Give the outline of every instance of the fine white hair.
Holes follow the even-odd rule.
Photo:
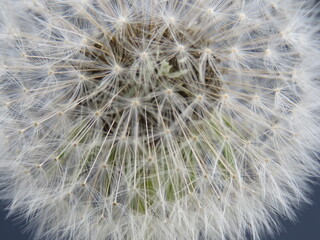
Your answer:
[[[303,203],[309,203],[310,184],[319,174],[318,150],[320,146],[320,44],[319,3],[304,0],[48,0],[0,0],[0,198],[7,201],[9,212],[27,220],[35,239],[75,240],[157,240],[244,239],[249,233],[255,240],[279,230],[279,218],[295,219],[295,210]]]

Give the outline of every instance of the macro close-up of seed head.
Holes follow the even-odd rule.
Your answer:
[[[271,235],[279,230],[279,218],[295,219],[295,213],[301,204],[309,203],[310,184],[319,177],[320,89],[319,5],[312,1],[244,0],[0,0],[0,187],[1,199],[7,202],[9,213],[26,220],[35,239],[70,240],[140,240],[226,240],[259,239],[266,234]]]

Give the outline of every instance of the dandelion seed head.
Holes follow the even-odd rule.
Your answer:
[[[239,1],[175,0],[170,1],[154,0],[89,0],[75,1],[17,0],[9,2],[0,0],[3,6],[0,11],[0,183],[2,198],[11,201],[10,212],[23,215],[34,228],[35,238],[96,240],[123,239],[242,239],[249,233],[257,240],[266,232],[271,233],[277,230],[277,216],[294,219],[294,209],[302,202],[307,202],[308,184],[314,176],[318,176],[319,164],[315,157],[318,152],[320,131],[319,118],[320,88],[319,81],[319,25],[315,25],[318,6],[312,7],[310,2],[293,0],[286,1],[252,0]]]

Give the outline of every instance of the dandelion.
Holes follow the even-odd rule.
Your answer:
[[[123,239],[178,240],[201,239],[244,239],[249,232],[253,239],[258,239],[265,233],[271,234],[278,230],[278,217],[295,218],[295,210],[302,203],[308,202],[309,183],[319,172],[319,162],[315,159],[319,148],[320,72],[319,24],[316,17],[319,5],[314,6],[313,1],[243,0],[14,0],[0,0],[0,175],[1,198],[10,202],[9,209],[11,214],[16,214],[27,219],[36,239],[118,240]]]

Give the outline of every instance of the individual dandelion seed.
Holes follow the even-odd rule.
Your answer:
[[[319,25],[316,18],[319,5],[313,6],[313,1],[229,0],[80,0],[76,1],[38,0],[0,0],[0,172],[1,198],[10,201],[10,213],[16,213],[28,219],[34,230],[35,239],[119,240],[124,239],[174,240],[179,239],[244,239],[248,231],[254,239],[259,239],[263,234],[278,231],[277,216],[294,219],[294,210],[301,202],[308,202],[309,184],[314,176],[318,176],[319,166],[316,156],[319,145],[320,73]]]

